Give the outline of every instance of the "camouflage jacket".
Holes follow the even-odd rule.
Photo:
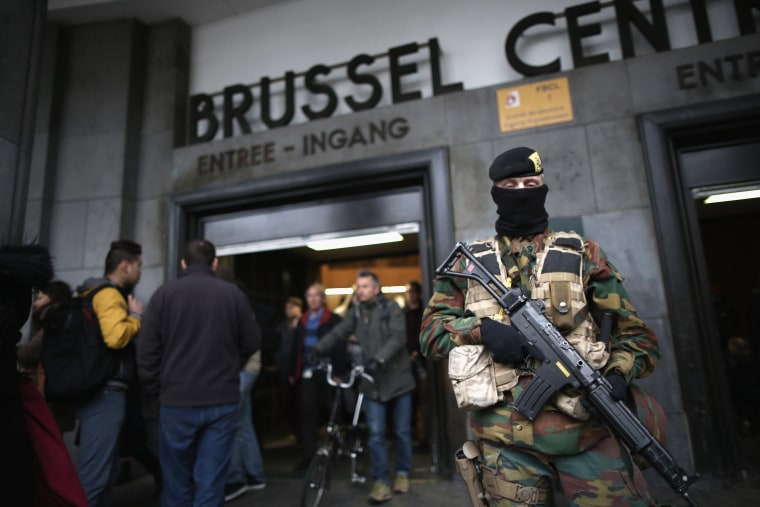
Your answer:
[[[604,372],[616,369],[630,381],[651,374],[659,357],[657,338],[639,317],[623,285],[623,279],[597,243],[584,239],[583,283],[590,311],[596,322],[600,322],[603,312],[613,312],[617,322],[610,341],[610,357]],[[466,278],[437,277],[434,282],[433,294],[423,315],[420,338],[421,351],[427,358],[444,359],[455,346],[480,343],[480,318],[465,314],[464,303],[468,284]],[[499,235],[495,238],[502,253],[502,261],[508,270],[512,286],[520,288],[527,297],[531,294],[531,276],[535,274],[537,266],[536,254],[545,247],[547,231],[531,238],[520,238],[513,240]],[[512,417],[511,408],[502,404],[472,413],[472,424],[474,432],[478,437],[513,444],[511,435],[505,435],[499,418]],[[454,269],[463,269],[465,262],[463,257]]]

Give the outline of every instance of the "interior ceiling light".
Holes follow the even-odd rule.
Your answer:
[[[760,189],[756,189],[752,190],[746,190],[727,192],[713,194],[706,198],[704,202],[706,204],[722,203],[727,202],[740,200],[760,198]]]
[[[354,291],[352,287],[343,287],[339,288],[325,288],[325,295],[329,296],[336,295],[350,295]]]
[[[722,203],[740,200],[760,198],[760,182],[747,182],[747,183],[736,185],[729,185],[706,187],[693,189],[692,192],[695,199],[704,199],[704,204],[709,204]]]
[[[329,296],[334,295],[348,295],[353,293],[354,291],[353,287],[342,287],[338,288],[329,288],[325,289],[325,294]],[[402,285],[397,286],[384,286],[380,288],[383,293],[397,294],[406,292],[406,287]]]
[[[355,246],[378,244],[404,240],[402,235],[418,233],[420,229],[419,222],[407,222],[392,225],[344,231],[289,237],[237,243],[216,245],[217,256],[225,256],[259,252],[290,249],[308,246],[334,240],[344,241],[348,243],[358,241],[357,238],[376,237],[393,233],[394,237],[386,236],[385,241],[379,241],[369,242],[365,239],[362,244],[347,244],[334,246],[330,248],[347,248]]]
[[[406,287],[404,286],[383,286],[381,289],[383,293],[393,293],[391,294],[405,293],[406,291]]]
[[[353,236],[321,240],[308,242],[306,246],[314,250],[319,251],[357,247],[396,242],[403,240],[403,236],[397,232],[388,232],[383,233]]]

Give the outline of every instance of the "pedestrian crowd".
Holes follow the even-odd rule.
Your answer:
[[[26,481],[12,481],[12,505],[110,506],[114,486],[131,478],[135,461],[152,474],[162,506],[220,505],[250,491],[267,487],[260,444],[254,426],[253,388],[262,369],[262,331],[244,283],[227,267],[220,267],[214,245],[203,239],[189,241],[182,254],[182,275],[157,289],[146,306],[133,295],[142,275],[142,246],[131,240],[113,241],[105,258],[103,276],[85,279],[74,291],[68,283],[54,279],[53,266],[45,246],[4,247],[2,273],[14,282],[2,284],[14,306],[3,301],[3,314],[13,312],[3,330],[4,387],[3,410],[16,415],[7,422],[16,432],[4,432],[4,457],[13,449],[26,449],[30,467],[16,469]],[[376,378],[363,408],[368,426],[373,485],[369,501],[379,503],[392,498],[385,441],[386,408],[393,416],[397,452],[393,492],[408,492],[411,455],[413,364],[420,364],[419,348],[406,329],[407,318],[399,305],[383,296],[378,276],[368,270],[357,275],[356,293],[343,317],[328,307],[324,288],[319,282],[309,285],[302,298],[293,295],[285,302],[285,318],[275,331],[278,343],[273,360],[289,392],[288,415],[301,453],[292,470],[303,473],[317,449],[319,429],[325,422],[330,401],[324,372],[315,367],[325,360],[332,364],[334,377],[344,374],[358,361]],[[46,448],[36,445],[29,427],[30,395],[53,443]],[[154,431],[147,426],[143,408],[150,403],[158,407],[158,424]],[[17,281],[18,264],[30,263],[43,271]],[[37,485],[47,483],[48,496],[62,503],[47,504]],[[422,309],[417,296],[408,311],[415,311],[417,330]],[[76,444],[67,448],[61,435],[74,430]],[[23,325],[32,306],[28,339],[22,340]],[[356,397],[349,394],[344,402],[346,413],[352,412]],[[35,463],[44,460],[51,464],[42,477]],[[158,435],[155,452],[148,442],[151,432]],[[50,481],[61,469],[66,480]]]
[[[181,261],[182,275],[157,289],[146,306],[133,295],[142,273],[142,246],[130,240],[113,241],[105,258],[103,276],[84,280],[73,295],[67,283],[55,280],[48,250],[40,246],[0,246],[0,404],[4,494],[13,505],[109,507],[113,485],[129,473],[123,458],[139,461],[152,473],[163,507],[218,506],[249,491],[266,488],[264,465],[254,423],[253,387],[262,370],[262,354],[276,366],[289,395],[284,407],[302,452],[293,470],[303,472],[316,452],[330,397],[322,364],[329,361],[338,380],[358,362],[374,381],[359,384],[370,465],[369,503],[383,503],[409,491],[413,446],[429,446],[427,361],[447,358],[458,406],[470,411],[470,433],[478,440],[462,447],[461,470],[474,505],[486,497],[492,506],[552,505],[560,495],[571,505],[650,505],[652,501],[640,468],[647,465],[630,454],[588,408],[579,391],[566,384],[528,419],[515,405],[515,400],[530,384],[546,358],[540,347],[526,340],[489,290],[474,279],[485,270],[505,287],[515,289],[537,306],[585,361],[605,379],[602,384],[614,403],[627,404],[658,440],[664,437],[664,412],[654,398],[632,382],[652,373],[659,358],[657,337],[639,317],[615,266],[597,243],[578,234],[550,230],[544,203],[548,193],[540,154],[524,146],[501,153],[490,166],[491,196],[497,207],[496,235],[468,245],[472,257],[461,256],[434,279],[432,297],[425,306],[419,282],[409,281],[402,304],[385,296],[377,273],[362,269],[356,275],[353,293],[340,307],[330,309],[321,283],[310,284],[301,298],[293,295],[285,301],[285,317],[276,328],[277,347],[264,346],[262,329],[245,284],[219,263],[213,243],[199,238],[186,244]],[[158,457],[150,449],[142,407],[146,399],[158,404]],[[71,460],[60,433],[76,428],[78,454]],[[357,393],[345,392],[344,413],[352,413]],[[16,348],[31,310],[30,338]],[[479,464],[480,475],[466,474],[468,460]],[[393,433],[393,464],[385,436]]]

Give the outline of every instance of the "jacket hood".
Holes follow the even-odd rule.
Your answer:
[[[359,315],[360,308],[361,309],[371,310],[377,306],[382,308],[386,306],[390,300],[386,298],[381,291],[376,297],[369,301],[365,302],[358,302],[358,304],[354,305],[354,310],[356,313],[356,315]]]

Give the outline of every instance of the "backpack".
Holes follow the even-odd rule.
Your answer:
[[[79,401],[87,399],[116,374],[120,363],[120,356],[118,351],[108,348],[104,341],[97,316],[94,311],[92,301],[94,296],[101,290],[112,285],[105,284],[92,290],[85,296],[75,296],[69,304],[62,306],[46,315],[43,324],[44,332],[41,359],[45,375],[45,398],[52,402]]]

